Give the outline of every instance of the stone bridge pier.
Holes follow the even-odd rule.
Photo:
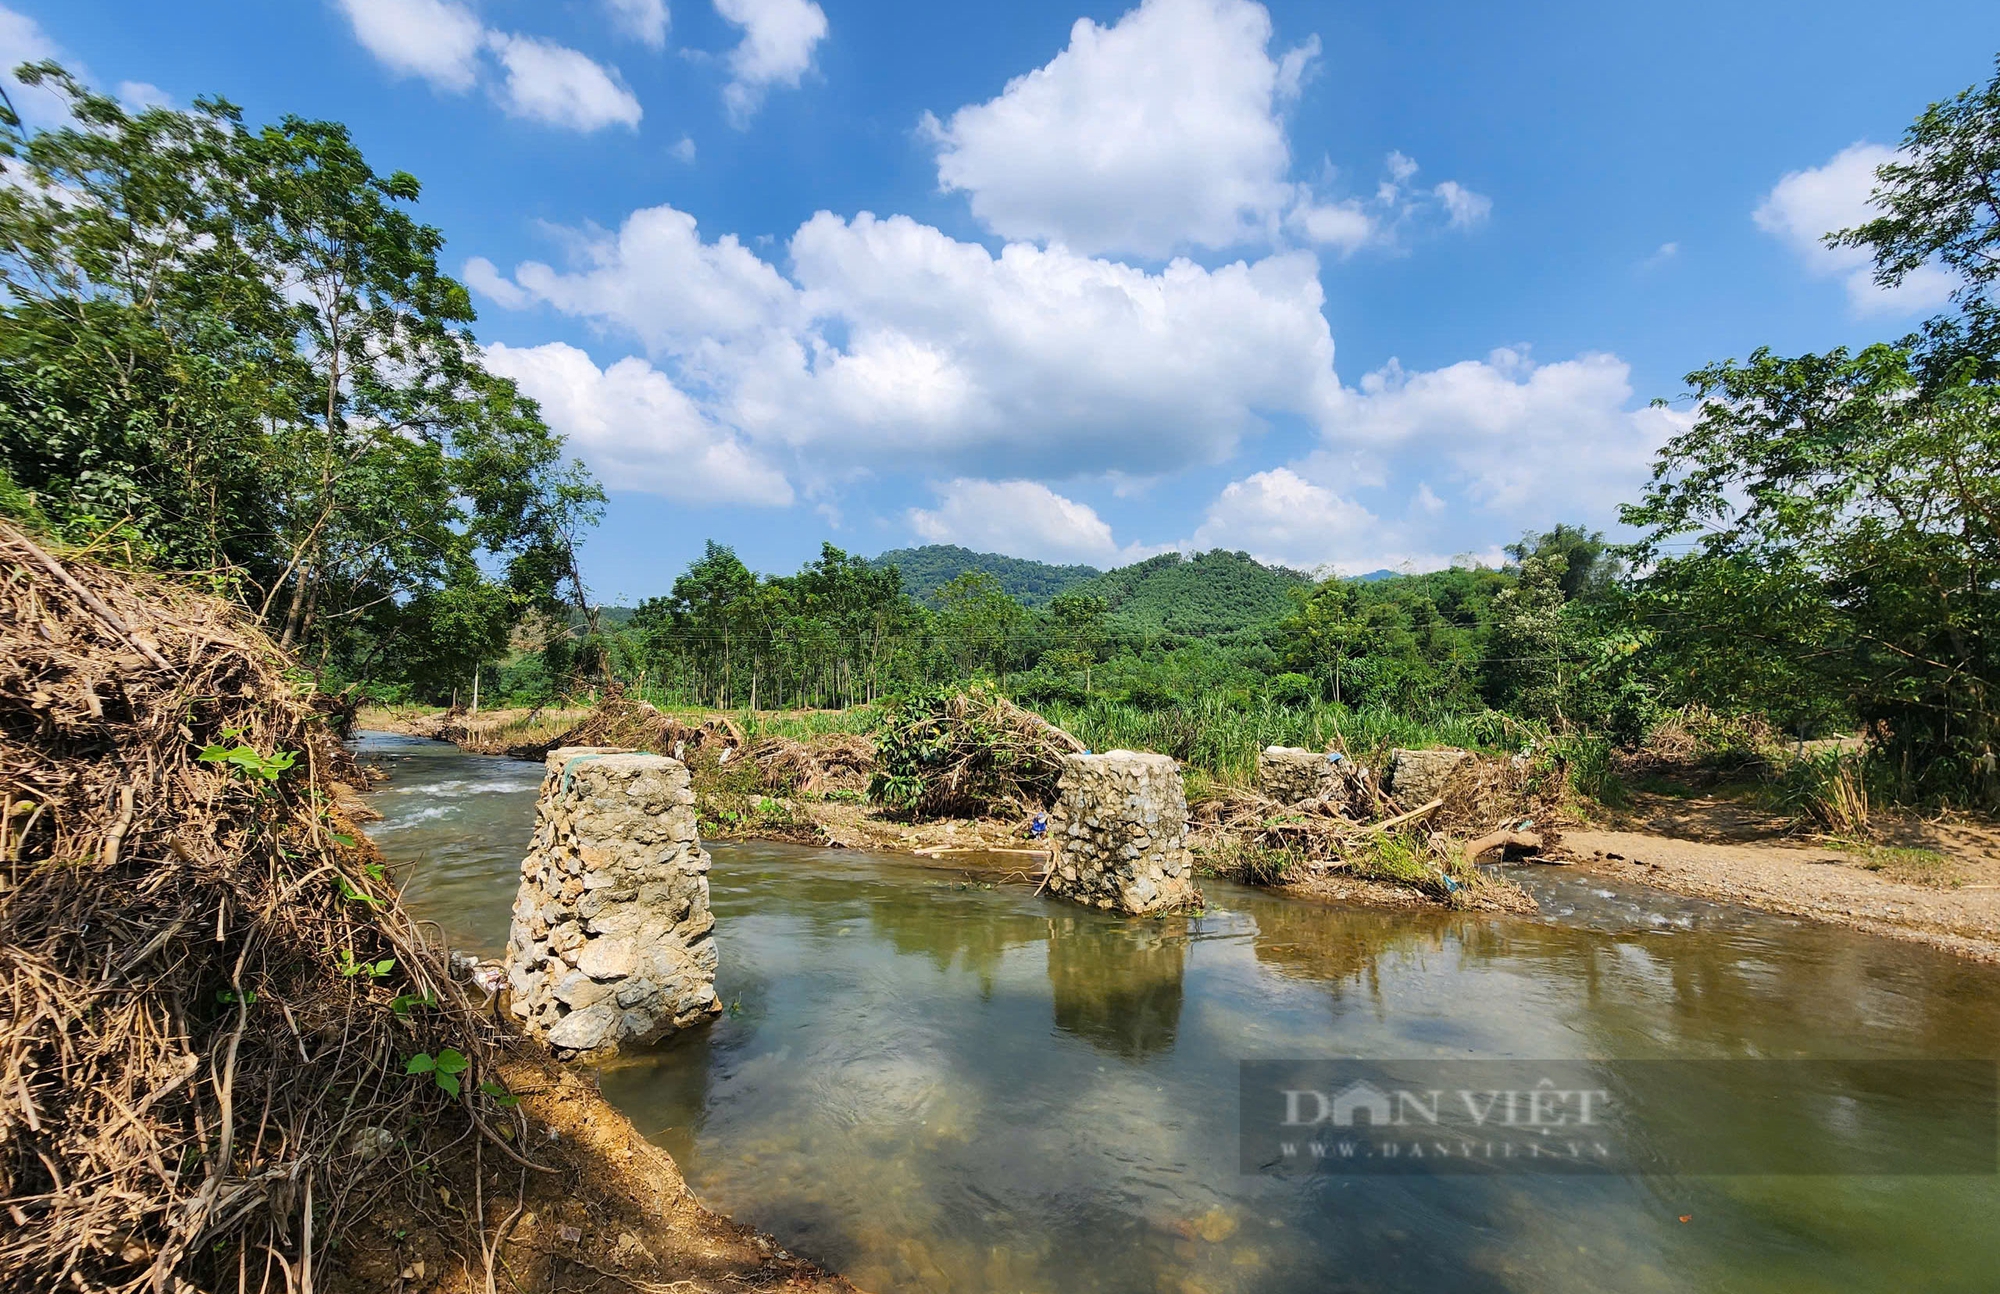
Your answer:
[[[1146,914],[1197,906],[1202,898],[1192,879],[1192,859],[1186,847],[1188,813],[1178,764],[1169,756],[1117,750],[1104,754],[1065,755],[1057,801],[1050,814],[1051,854],[1047,888],[1075,902],[1131,914]]]
[[[707,1021],[722,1010],[712,985],[717,961],[708,888],[709,855],[701,848],[688,769],[670,757],[597,748],[562,748],[549,753],[531,850],[523,863],[505,961],[512,1013],[561,1058],[601,1059]]]

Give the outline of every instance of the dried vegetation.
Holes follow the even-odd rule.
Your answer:
[[[0,1273],[7,1288],[86,1291],[496,1289],[496,1267],[518,1289],[656,1288],[663,1277],[702,1290],[794,1280],[799,1288],[844,1288],[695,1205],[671,1167],[600,1101],[518,1045],[449,983],[440,947],[403,913],[381,865],[332,808],[332,773],[344,758],[311,683],[230,606],[163,580],[51,555],[0,523]]]
[[[868,788],[871,798],[914,819],[1015,814],[1054,802],[1064,755],[1084,752],[1085,746],[1069,733],[983,687],[943,689],[912,696],[887,710],[878,733],[877,766]]]

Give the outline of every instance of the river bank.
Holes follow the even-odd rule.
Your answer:
[[[522,1294],[618,1290],[783,1288],[853,1294],[853,1286],[697,1203],[670,1157],[651,1146],[585,1077],[562,1071],[454,982],[436,924],[414,918],[361,822],[374,816],[353,786],[366,778],[335,734],[341,713],[237,605],[170,578],[50,548],[0,522],[0,993],[0,1270],[8,1287],[89,1291],[262,1289],[490,1294],[502,1284]]]
[[[1607,817],[1567,816],[1559,825],[1560,842],[1542,859],[1671,894],[1703,898],[1931,945],[1975,960],[2000,963],[2000,833],[1978,824],[1904,824],[1886,833],[1895,845],[1801,838],[1783,820],[1726,802],[1640,796],[1638,805]],[[929,863],[1028,881],[1038,880],[1043,859],[1026,838],[1025,822],[1002,820],[905,821],[854,799],[817,800],[759,796],[745,800],[717,837],[758,838],[905,854]],[[533,739],[554,737],[588,715],[588,709],[494,712],[475,718],[430,712],[364,711],[366,726],[451,741],[463,749],[500,755]],[[1267,888],[1298,897],[1395,909],[1437,906],[1436,898],[1406,886],[1332,871],[1275,882]],[[1535,902],[1516,885],[1500,884],[1463,901],[1468,909],[1531,912]]]
[[[767,712],[753,718],[691,711],[673,720],[695,742],[706,736],[727,744],[720,761],[712,744],[684,752],[694,777],[704,840],[757,839],[906,855],[923,863],[1040,887],[1050,852],[1030,832],[1032,813],[1009,817],[918,816],[888,810],[861,795],[865,773],[829,794],[781,787],[749,766],[760,747],[744,736],[744,727],[782,734],[812,730],[832,714]],[[1419,862],[1372,875],[1295,856],[1259,881],[1267,890],[1299,897],[1397,909],[1439,907],[1470,911],[1533,912],[1534,900],[1502,875],[1461,865],[1451,849]],[[429,710],[372,708],[361,711],[356,725],[363,730],[443,741],[474,754],[538,761],[552,744],[578,744],[575,734],[600,732],[603,712],[576,708],[541,711],[490,711],[478,716]],[[1197,814],[1188,839],[1199,875],[1242,879],[1246,859],[1262,851],[1231,827]],[[1447,866],[1459,874],[1449,883],[1438,881]],[[809,747],[794,743],[793,748],[810,760]],[[600,744],[593,735],[581,744]]]

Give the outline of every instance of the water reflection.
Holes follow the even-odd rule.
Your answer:
[[[726,1015],[708,1029],[603,1074],[605,1092],[674,1153],[702,1197],[878,1291],[1602,1291],[1986,1290],[2000,1261],[1995,1178],[1268,1178],[1238,1172],[1236,1063],[1256,1057],[1994,1057],[2000,1050],[2000,975],[1920,948],[1535,872],[1548,919],[1346,910],[1210,883],[1211,910],[1196,920],[1126,921],[1036,898],[1023,888],[961,888],[948,874],[860,854],[751,843],[716,846],[712,886]],[[498,944],[532,807],[533,766],[514,766],[521,793],[412,789],[508,775],[453,752],[408,757],[384,795],[403,794],[382,847],[416,863],[410,899],[464,942]],[[1762,1135],[1755,1119],[1730,1129],[1740,1139]]]
[[[1136,1060],[1174,1047],[1182,1006],[1190,923],[1184,916],[1109,924],[1068,914],[1046,919],[1047,970],[1053,1001],[1054,1026],[1063,1032],[1087,1040],[1110,1055]]]

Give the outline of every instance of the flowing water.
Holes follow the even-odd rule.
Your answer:
[[[1993,1177],[1264,1176],[1239,1171],[1238,1061],[1269,1057],[2000,1058],[2000,973],[1921,948],[1537,870],[1524,876],[1545,906],[1542,919],[1356,910],[1282,898],[1212,880],[1199,918],[1120,920],[890,857],[759,843],[718,843],[711,878],[725,1015],[711,1026],[602,1073],[604,1092],[674,1156],[703,1200],[877,1291],[1879,1291],[2000,1289],[2000,1179]],[[386,818],[371,831],[385,853],[411,867],[406,900],[466,949],[500,951],[540,766],[467,755],[441,744],[370,735],[360,749],[391,776],[371,798]]]

